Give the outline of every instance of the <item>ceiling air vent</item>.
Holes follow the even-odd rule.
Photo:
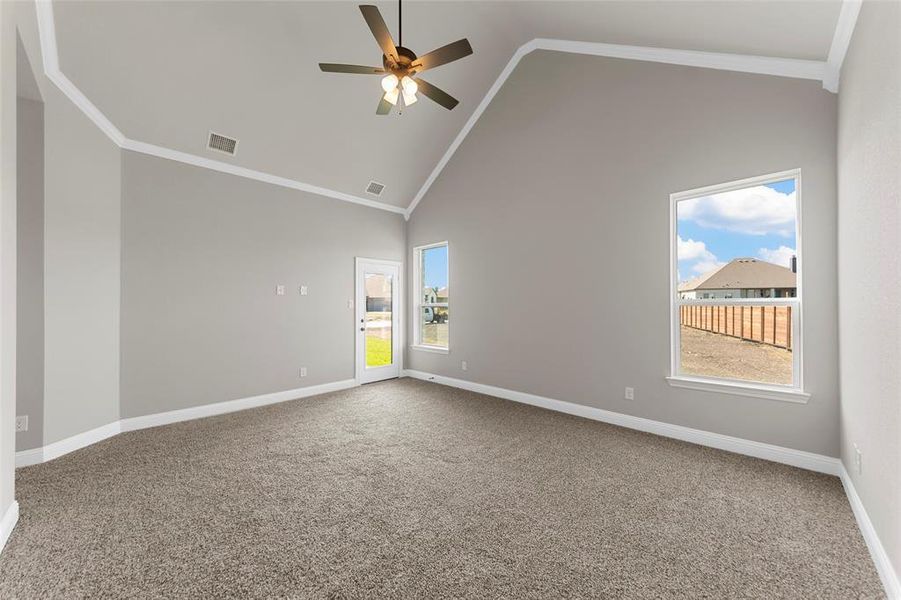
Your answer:
[[[374,181],[370,181],[365,191],[370,194],[376,196],[380,196],[385,188],[384,184]]]
[[[233,156],[235,155],[238,141],[235,139],[218,134],[211,131],[209,135],[208,148],[220,152]]]

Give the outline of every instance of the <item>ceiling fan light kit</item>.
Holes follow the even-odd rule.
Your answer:
[[[377,7],[372,5],[359,5],[361,12],[383,53],[382,60],[383,68],[344,64],[326,63],[319,63],[320,69],[324,72],[358,74],[388,74],[381,79],[381,87],[384,92],[375,114],[385,115],[402,100],[403,106],[410,106],[418,100],[416,94],[420,92],[433,101],[451,111],[459,102],[442,90],[418,77],[419,73],[457,60],[473,53],[471,46],[465,38],[439,48],[419,58],[411,49],[395,44]],[[401,4],[399,0],[399,36],[398,41],[402,44],[402,19]]]

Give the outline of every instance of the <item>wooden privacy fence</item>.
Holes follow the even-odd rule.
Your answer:
[[[740,306],[682,305],[680,309],[680,323],[685,326],[766,344],[792,350],[792,306]]]

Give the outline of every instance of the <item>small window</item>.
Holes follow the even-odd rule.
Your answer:
[[[800,225],[800,173],[792,171],[672,195],[672,307],[673,311],[671,384],[680,379],[802,394],[801,359],[801,332]],[[729,288],[731,293],[699,291]]]
[[[447,241],[435,244],[414,248],[414,280],[417,286],[416,297],[419,301],[414,309],[414,347],[439,351],[447,351],[449,347],[449,315],[448,246]]]

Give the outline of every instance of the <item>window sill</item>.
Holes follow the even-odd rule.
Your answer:
[[[739,383],[681,376],[665,377],[670,386],[680,388],[752,397],[796,403],[806,404],[810,397],[810,394],[799,390],[762,385]]]
[[[435,346],[417,345],[411,345],[409,349],[413,350],[433,353],[442,354],[449,354],[449,349]]]

